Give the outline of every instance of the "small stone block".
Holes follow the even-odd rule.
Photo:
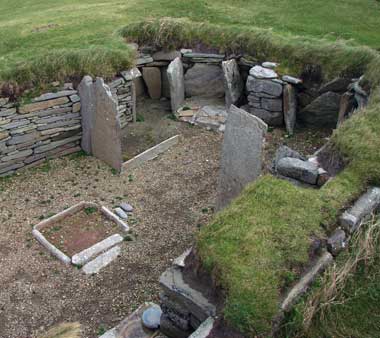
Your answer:
[[[119,208],[115,208],[114,210],[117,215],[124,220],[127,220],[128,219],[128,215],[127,214],[123,209],[118,207]]]
[[[121,203],[120,206],[120,208],[124,210],[125,212],[129,213],[133,212],[133,208],[130,204],[126,203]]]
[[[100,270],[108,265],[120,255],[121,251],[121,250],[120,246],[116,246],[107,251],[85,265],[83,266],[82,271],[86,274],[95,274],[99,272]]]

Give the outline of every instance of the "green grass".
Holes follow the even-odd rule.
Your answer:
[[[197,0],[180,1],[158,0],[128,0],[122,1],[110,0],[106,2],[98,0],[64,0],[53,3],[47,0],[15,0],[9,6],[9,1],[0,0],[0,82],[6,80],[16,81],[21,85],[39,85],[53,80],[76,79],[86,73],[111,77],[116,71],[127,68],[133,59],[123,40],[117,32],[122,26],[148,18],[172,17],[177,18],[187,18],[195,22],[207,22],[225,27],[231,26],[240,31],[244,31],[248,28],[259,27],[272,30],[277,34],[287,37],[296,35],[308,38],[324,38],[330,41],[341,39],[350,40],[353,45],[365,45],[379,49],[380,45],[377,33],[380,22],[380,3],[375,0],[345,0],[335,1],[333,6],[329,0],[265,1],[254,0],[246,1],[240,0],[231,2],[226,0],[211,1]]]

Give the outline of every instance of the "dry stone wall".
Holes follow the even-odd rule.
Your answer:
[[[81,128],[80,99],[76,90],[65,90],[54,93],[47,93],[36,98],[30,103],[19,106],[16,103],[10,102],[6,99],[1,99],[0,106],[0,176],[6,176],[14,173],[17,169],[34,166],[49,158],[57,157],[72,153],[80,150],[80,143],[82,132]]]

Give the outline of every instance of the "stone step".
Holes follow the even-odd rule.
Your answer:
[[[116,246],[100,255],[90,262],[83,266],[82,271],[86,274],[95,274],[99,272],[100,270],[108,265],[119,256],[121,251],[121,247],[120,246]]]
[[[118,325],[114,328],[108,331],[98,338],[152,338],[158,336],[158,330],[151,330],[144,327],[141,319],[143,314],[145,310],[152,306],[157,306],[153,303],[146,303],[142,305],[129,316],[125,319]]]

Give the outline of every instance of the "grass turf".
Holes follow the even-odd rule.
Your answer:
[[[187,18],[194,22],[207,22],[227,26],[233,26],[238,31],[244,32],[248,28],[255,26],[272,30],[285,37],[294,36],[325,38],[330,41],[341,39],[351,40],[352,44],[369,46],[373,48],[380,48],[377,32],[380,21],[380,3],[375,0],[345,0],[335,1],[333,6],[329,0],[317,1],[308,0],[282,1],[237,0],[233,2],[225,0],[212,1],[196,0],[180,1],[158,0],[127,0],[122,2],[114,0],[105,1],[95,0],[64,0],[53,3],[47,0],[15,0],[9,6],[9,1],[0,0],[0,82],[6,80],[16,81],[22,85],[31,83],[35,85],[45,82],[49,79],[61,80],[73,76],[78,77],[85,73],[108,77],[127,66],[133,59],[122,39],[115,31],[129,23],[148,18],[170,17],[179,18]]]

